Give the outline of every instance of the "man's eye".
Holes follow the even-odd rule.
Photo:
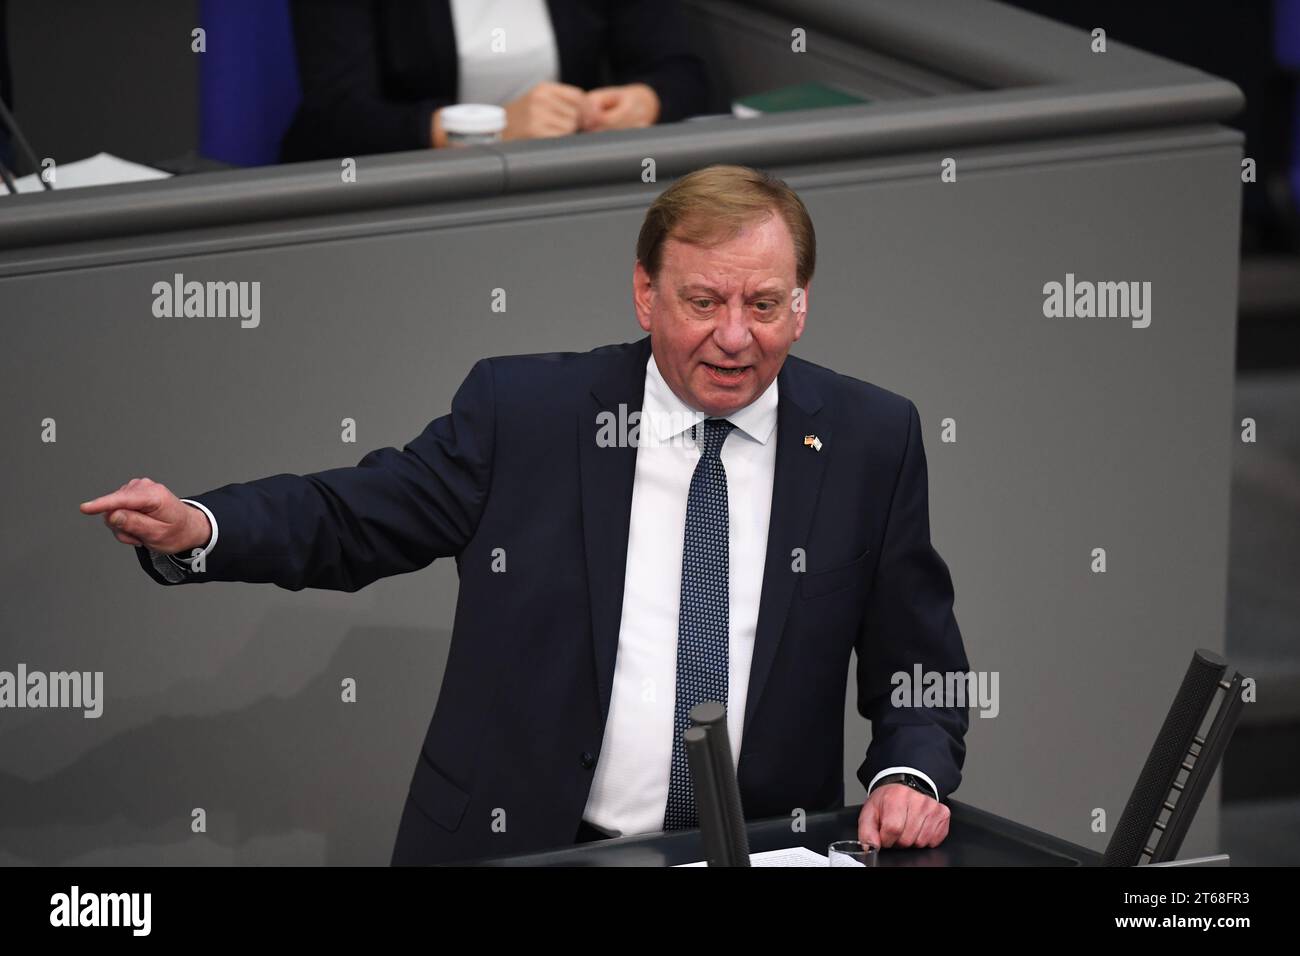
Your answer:
[[[693,301],[697,308],[706,309],[710,307],[712,303],[711,299],[703,298],[698,298]]]
[[[775,308],[775,303],[766,300],[755,303],[755,307],[761,311],[770,311]]]

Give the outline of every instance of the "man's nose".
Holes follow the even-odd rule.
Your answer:
[[[742,304],[729,303],[725,311],[719,318],[715,326],[713,336],[715,343],[722,351],[733,354],[743,351],[749,344],[752,338],[752,333]]]

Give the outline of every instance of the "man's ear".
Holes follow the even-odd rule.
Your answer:
[[[635,265],[633,279],[633,300],[638,322],[641,328],[647,332],[651,332],[651,317],[654,301],[655,291],[652,279],[642,263],[638,260]]]

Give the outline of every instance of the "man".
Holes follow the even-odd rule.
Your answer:
[[[857,827],[862,841],[885,846],[934,846],[947,835],[949,811],[940,801],[959,785],[968,715],[966,707],[894,707],[893,674],[968,671],[948,571],[929,541],[927,475],[917,410],[900,396],[787,355],[805,329],[816,239],[804,204],[785,184],[742,166],[714,166],[684,176],[650,205],[638,239],[632,296],[645,339],[591,352],[480,359],[454,397],[451,410],[405,447],[371,451],[356,467],[228,485],[184,502],[146,478],[81,506],[86,514],[102,514],[119,541],[136,547],[142,567],[161,584],[235,580],[354,591],[380,577],[415,570],[442,556],[456,556],[461,585],[445,678],[416,766],[394,849],[393,863],[431,863],[519,853],[591,838],[697,825],[681,737],[690,707],[707,698],[724,702],[744,811],[753,819],[843,805],[843,704],[851,653],[857,651],[858,710],[873,722],[873,739],[857,775],[869,790]]]

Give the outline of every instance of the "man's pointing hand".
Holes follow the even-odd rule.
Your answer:
[[[211,536],[211,528],[207,518],[202,511],[181,501],[166,486],[146,478],[135,478],[123,485],[117,491],[80,504],[81,513],[89,515],[100,514],[118,541],[133,546],[143,546],[165,554],[176,554],[204,547]]]

